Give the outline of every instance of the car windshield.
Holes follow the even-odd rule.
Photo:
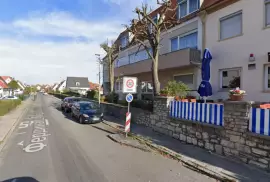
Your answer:
[[[80,104],[80,106],[81,110],[85,110],[98,109],[98,105],[93,103],[84,103]]]

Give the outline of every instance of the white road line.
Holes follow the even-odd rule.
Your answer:
[[[49,123],[47,119],[45,119],[45,123],[48,127],[49,125]]]
[[[27,132],[20,132],[22,133],[17,133],[17,135],[24,134]]]
[[[21,142],[17,144],[23,146],[24,141],[21,141]]]

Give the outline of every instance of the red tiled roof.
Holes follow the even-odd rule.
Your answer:
[[[8,88],[7,84],[2,80],[0,78],[0,87],[3,88]]]
[[[2,76],[0,77],[4,80],[8,80],[7,79],[12,77],[9,76]]]
[[[99,86],[100,85],[95,83],[89,82],[90,90],[97,90]]]

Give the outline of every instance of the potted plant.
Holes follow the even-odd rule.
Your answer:
[[[166,88],[162,89],[161,88],[160,95],[161,96],[167,96],[168,94],[168,92]]]
[[[167,94],[170,96],[174,96],[176,98],[174,99],[179,101],[186,102],[189,100],[187,98],[186,100],[187,93],[188,95],[188,90],[189,90],[188,86],[182,82],[171,81],[170,80],[165,88],[167,90]]]
[[[231,101],[242,101],[244,96],[246,92],[244,90],[240,90],[240,89],[238,86],[237,88],[229,91],[229,96]]]

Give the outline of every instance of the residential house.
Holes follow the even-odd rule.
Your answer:
[[[202,26],[201,19],[198,17],[199,9],[203,1],[199,0],[172,0],[172,9],[177,8],[175,12],[171,12],[166,15],[168,17],[173,17],[178,20],[178,23],[170,29],[162,32],[161,37],[159,64],[159,80],[162,88],[164,88],[170,80],[181,81],[188,85],[193,92],[194,95],[198,95],[196,91],[201,81],[200,67],[198,66],[201,62],[202,38]],[[138,50],[139,45],[130,45],[129,42],[131,37],[127,31],[123,31],[119,36],[117,40],[121,50],[118,53],[118,59],[115,63],[115,77],[116,81],[115,88],[116,92],[119,93],[119,99],[123,99],[125,98],[122,92],[122,76],[133,76],[138,78],[138,94],[134,96],[140,99],[151,99],[153,94],[153,89],[151,67],[152,60],[149,57],[145,49]],[[155,22],[159,15],[160,7],[149,14]]]
[[[55,92],[56,92],[59,84],[57,83],[56,83],[52,86],[52,90]]]
[[[61,81],[57,88],[57,89],[59,92],[63,92],[66,88],[66,80],[62,80],[64,81]]]
[[[205,18],[205,47],[209,48],[212,54],[213,58],[211,62],[211,82],[213,89],[213,99],[228,99],[228,91],[233,88],[238,87],[246,91],[245,99],[248,100],[270,102],[270,96],[270,38],[270,0],[205,0],[201,9],[201,14],[204,14]]]
[[[1,79],[3,78],[0,77],[0,98],[6,95],[5,90],[5,89],[9,88],[8,87],[5,81]]]
[[[17,82],[21,90],[24,90],[26,86],[24,84],[18,80],[17,81]]]
[[[86,93],[89,89],[89,82],[87,77],[67,77],[66,84],[66,89],[68,89],[72,91],[77,92],[82,95],[85,95]]]
[[[105,95],[108,95],[110,92],[110,82],[109,73],[110,69],[109,71],[108,57],[106,55],[103,59],[103,63],[102,67],[103,71],[103,91]]]
[[[95,83],[89,82],[89,87],[90,85],[89,89],[91,90],[94,90],[99,91],[99,84]],[[101,87],[100,90],[101,94],[103,94],[103,87]]]
[[[12,77],[8,76],[1,76],[1,78],[4,82],[5,81],[6,84],[8,84],[14,79]]]

